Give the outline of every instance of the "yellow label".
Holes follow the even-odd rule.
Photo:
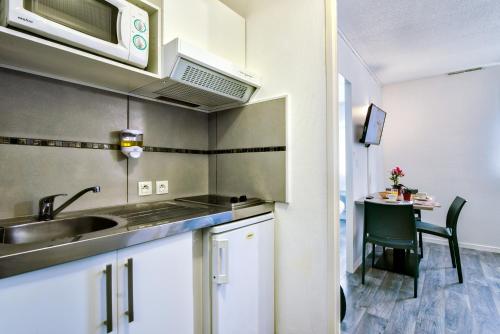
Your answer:
[[[142,147],[143,145],[143,141],[139,141],[125,140],[121,140],[120,144],[122,148],[123,147],[128,147],[137,146]]]
[[[252,239],[254,237],[254,233],[250,232],[252,233],[248,233],[246,237],[248,239]]]

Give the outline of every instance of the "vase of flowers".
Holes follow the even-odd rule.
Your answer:
[[[390,177],[389,179],[393,182],[393,189],[398,189],[398,194],[401,195],[401,190],[402,186],[400,183],[400,178],[405,176],[405,173],[398,165],[391,170]]]

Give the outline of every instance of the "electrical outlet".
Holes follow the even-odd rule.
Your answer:
[[[143,196],[152,195],[152,190],[153,192],[152,186],[153,188],[152,181],[141,181],[143,182],[138,182],[138,194],[139,196]]]
[[[156,181],[156,194],[167,194],[168,192],[168,181]]]

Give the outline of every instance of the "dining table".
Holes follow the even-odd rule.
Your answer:
[[[399,249],[389,249],[383,248],[383,251],[381,255],[375,258],[376,259],[374,267],[378,269],[384,270],[407,275],[412,276],[415,275],[411,266],[415,255],[419,261],[420,257],[416,254],[412,254],[409,250]],[[420,215],[421,210],[430,211],[441,207],[441,204],[435,200],[433,196],[428,196],[424,199],[413,199],[409,201],[401,200],[392,201],[382,198],[378,192],[361,198],[355,201],[356,207],[356,211],[355,215],[360,219],[365,217],[361,213],[363,209],[365,201],[388,205],[405,205],[412,204],[416,214]],[[377,255],[370,253],[367,260],[371,261],[371,258]],[[356,225],[360,226],[361,221]]]
[[[367,201],[381,204],[394,205],[409,204],[413,204],[414,210],[427,210],[431,211],[436,208],[440,208],[441,204],[438,202],[436,202],[432,196],[429,196],[425,199],[414,199],[410,201],[399,200],[393,201],[389,201],[388,199],[384,199],[377,193],[364,197],[362,197],[354,202],[359,205],[363,205],[365,201]]]

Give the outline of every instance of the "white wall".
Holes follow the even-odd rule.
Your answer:
[[[500,252],[500,219],[497,212],[500,196],[500,67],[493,67],[480,71],[451,76],[444,75],[432,78],[390,85],[383,88],[383,105],[388,114],[384,136],[384,153],[387,170],[397,164],[401,165],[407,172],[402,183],[434,195],[444,207],[431,213],[424,213],[424,220],[444,226],[447,209],[456,194],[469,200],[463,210],[458,225],[459,242],[493,247]]]
[[[340,34],[338,41],[338,66],[340,74],[351,83],[352,125],[352,130],[346,129],[347,133],[351,138],[352,149],[346,153],[352,156],[351,168],[347,167],[347,174],[351,173],[352,191],[347,193],[347,203],[346,253],[347,257],[346,262],[347,270],[353,272],[361,261],[362,247],[362,234],[363,226],[362,211],[356,215],[354,201],[366,195],[370,192],[374,192],[384,188],[384,181],[383,158],[381,147],[387,140],[384,133],[381,146],[372,146],[368,149],[363,145],[359,143],[368,107],[370,103],[381,105],[382,99],[381,87],[368,71]]]
[[[277,332],[290,334],[326,333],[328,320],[331,316],[327,310],[327,201],[326,118],[325,11],[325,2],[321,0],[304,1],[300,0],[254,0],[248,2],[246,21],[247,25],[247,67],[262,76],[262,88],[256,98],[265,98],[285,94],[289,94],[288,125],[289,138],[288,143],[289,204],[277,204],[277,295]]]
[[[163,42],[166,43],[178,37],[185,40],[194,45],[209,51],[234,63],[242,67],[245,66],[245,19],[224,4],[217,0],[163,0]]]

